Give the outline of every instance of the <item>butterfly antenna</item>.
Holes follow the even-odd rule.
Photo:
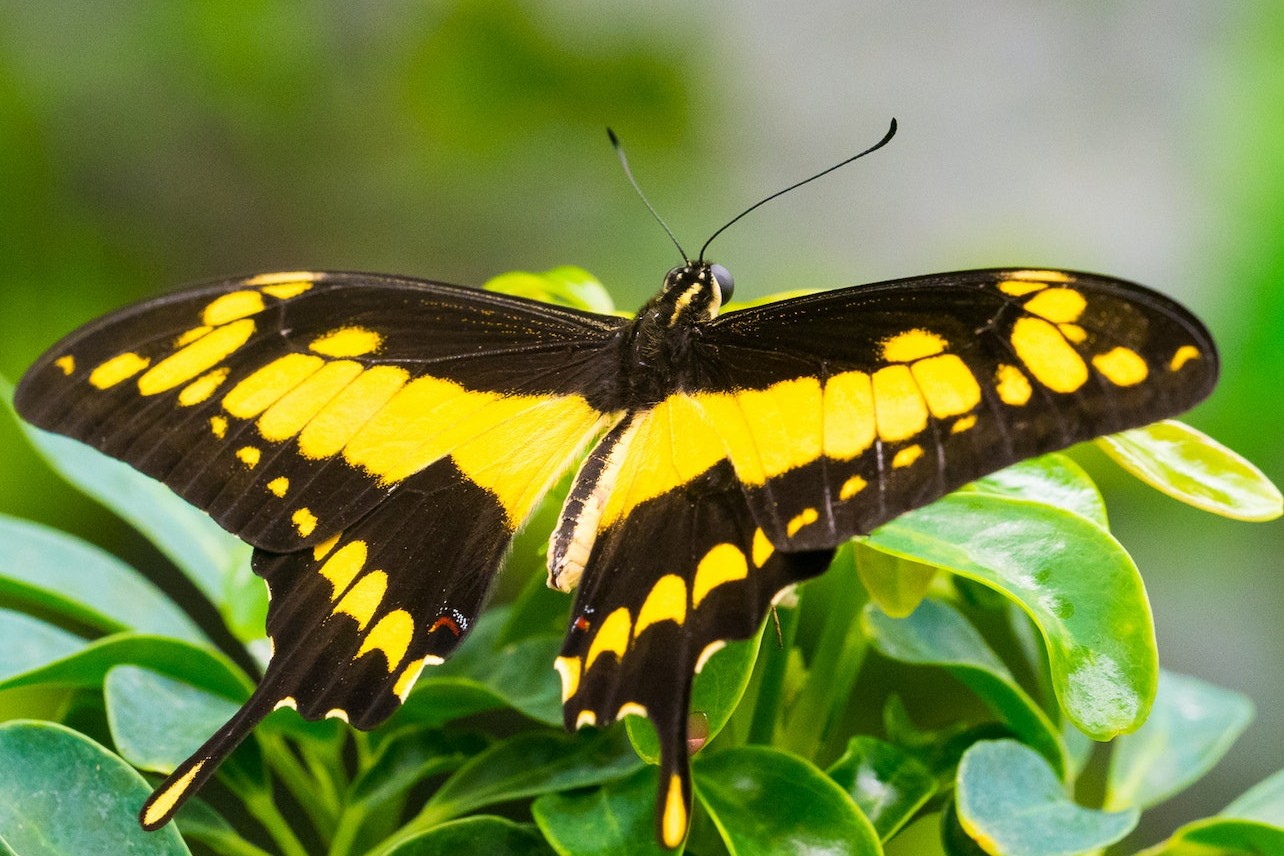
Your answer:
[[[607,131],[609,139],[618,157],[626,176],[636,192],[656,220],[663,228],[679,251],[686,263],[690,260],[673,233],[651,204],[642,191],[631,171],[619,140],[613,130],[608,127]]]
[[[897,131],[897,123],[894,117],[890,123],[889,129],[881,140],[867,149],[840,162],[820,172],[768,196],[747,208],[716,231],[705,243],[701,249],[698,260],[702,262],[705,252],[714,239],[735,223],[751,212],[772,200],[840,168],[884,146],[890,141]]]

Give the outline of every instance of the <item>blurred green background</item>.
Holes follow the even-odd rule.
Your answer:
[[[895,115],[902,132],[888,149],[761,210],[718,240],[712,255],[734,271],[741,298],[801,287],[829,287],[971,266],[1032,265],[1096,270],[1146,283],[1180,298],[1210,323],[1224,352],[1223,386],[1189,420],[1255,461],[1279,484],[1284,473],[1284,14],[1277,0],[1147,0],[1130,3],[885,3],[661,2],[613,7],[588,2],[182,3],[106,0],[94,3],[0,3],[0,372],[12,380],[56,338],[102,312],[193,280],[298,267],[375,270],[476,284],[499,272],[575,263],[599,275],[625,309],[642,303],[678,256],[624,181],[602,129],[620,133],[642,185],[690,251],[744,205],[875,142]],[[1234,795],[1284,765],[1284,525],[1223,522],[1146,491],[1089,450],[1079,455],[1105,487],[1116,533],[1138,560],[1153,597],[1163,665],[1249,694],[1259,707],[1257,722],[1209,779],[1148,817],[1148,838],[1221,807]],[[0,427],[0,511],[57,524],[142,563],[155,561],[137,536],[54,479],[6,420]]]

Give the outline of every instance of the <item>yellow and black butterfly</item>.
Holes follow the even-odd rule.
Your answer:
[[[267,629],[274,653],[262,681],[241,710],[157,788],[140,813],[147,829],[165,824],[263,717],[286,705],[308,718],[338,717],[367,730],[387,718],[407,696],[421,671],[451,655],[473,626],[511,538],[553,483],[583,457],[549,546],[549,584],[579,591],[560,657],[566,725],[604,725],[631,713],[652,719],[662,748],[658,822],[661,841],[676,848],[687,834],[691,801],[686,733],[692,677],[726,641],[751,638],[784,588],[824,572],[837,545],[990,472],[1031,456],[1175,415],[1205,398],[1215,384],[1219,361],[1207,329],[1183,307],[1149,289],[1109,277],[1052,270],[993,269],[925,276],[819,293],[719,315],[733,288],[726,268],[697,259],[668,272],[661,291],[630,320],[430,281],[351,273],[284,272],[205,285],[120,310],[69,335],[29,369],[16,393],[16,409],[34,425],[82,440],[162,481],[254,547],[253,567],[271,590]]]

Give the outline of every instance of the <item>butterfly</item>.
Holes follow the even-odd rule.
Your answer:
[[[82,440],[162,481],[254,547],[253,568],[271,591],[267,630],[274,652],[260,684],[240,710],[153,792],[139,816],[146,829],[164,825],[262,718],[280,706],[372,729],[399,707],[422,671],[451,655],[473,627],[511,539],[553,484],[579,462],[549,548],[549,585],[577,594],[557,668],[567,727],[604,726],[628,714],[649,717],[661,738],[658,837],[679,847],[688,829],[692,800],[686,737],[692,676],[728,641],[753,637],[779,594],[826,569],[837,546],[993,470],[1088,439],[1176,415],[1206,397],[1217,379],[1218,357],[1206,327],[1177,303],[1147,288],[1110,277],[1055,270],[992,269],[924,276],[819,293],[724,313],[734,285],[726,268],[698,259],[669,271],[659,293],[629,319],[430,281],[355,273],[288,272],[211,283],[124,308],[67,336],[30,367],[16,392],[17,411],[32,424]]]

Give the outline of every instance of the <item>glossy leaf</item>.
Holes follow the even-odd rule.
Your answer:
[[[124,762],[85,736],[55,723],[13,721],[0,725],[0,835],[15,853],[48,856],[91,854],[133,854],[137,856],[173,856],[190,853],[173,825],[151,833],[143,831],[136,821],[138,807],[152,790],[145,780]]]
[[[24,431],[36,449],[63,478],[86,494],[102,503],[141,532],[182,570],[212,603],[223,605],[224,590],[223,577],[235,565],[248,561],[249,549],[244,543],[219,527],[208,515],[185,502],[164,485],[78,441],[38,430],[21,423]]]
[[[1248,698],[1238,693],[1213,686],[1197,679],[1169,672],[1162,672],[1155,704],[1147,722],[1134,733],[1118,739],[1113,747],[1104,806],[1112,810],[1128,807],[1149,808],[1180,792],[1200,778],[1217,763],[1248,725],[1253,717],[1253,706]]]
[[[1104,527],[1108,527],[1105,503],[1096,485],[1084,470],[1067,455],[1054,453],[1021,462],[986,476],[964,487],[963,489],[1036,501],[1076,513]]]
[[[126,633],[107,637],[88,644],[78,651],[25,672],[0,680],[0,689],[49,683],[66,686],[95,688],[101,686],[108,671],[114,666],[129,663],[146,667],[178,679],[191,681],[194,685],[234,700],[243,700],[253,687],[244,674],[222,654],[173,639]]]
[[[547,839],[561,856],[596,856],[607,853],[617,856],[660,856],[674,852],[662,847],[657,841],[654,797],[657,791],[657,768],[648,766],[629,777],[586,792],[555,793],[542,796],[532,804],[532,814]]]
[[[757,636],[752,639],[730,643],[712,655],[702,670],[694,679],[690,709],[693,715],[703,717],[706,728],[705,743],[712,741],[729,721],[745,691],[754,668],[764,628],[760,628]],[[630,716],[625,718],[625,727],[638,755],[651,764],[659,764],[659,742],[655,730],[644,717]]]
[[[844,789],[871,822],[882,841],[886,842],[909,821],[936,791],[936,779],[932,773],[900,748],[872,737],[858,735],[849,741],[846,752],[826,770],[827,775]]]
[[[487,290],[563,306],[605,314],[615,314],[615,307],[609,294],[599,280],[586,270],[577,266],[565,265],[541,273],[517,272],[504,273],[487,281],[483,287]]]
[[[883,655],[910,664],[941,666],[970,688],[1025,742],[1040,751],[1061,777],[1065,775],[1067,763],[1057,728],[1038,705],[1017,683],[1013,675],[964,616],[944,602],[927,598],[907,619],[892,619],[872,604],[865,609],[862,620],[874,644]]]
[[[1192,506],[1233,519],[1252,521],[1273,520],[1284,514],[1284,500],[1278,488],[1254,465],[1208,436],[1178,421],[1166,420],[1148,426],[1097,439],[1098,445],[1124,469],[1156,489]]]
[[[957,776],[956,804],[957,818],[964,831],[985,851],[996,856],[1070,856],[1110,845],[1132,831],[1139,816],[1136,809],[1113,813],[1083,808],[1070,801],[1056,774],[1039,753],[1013,740],[981,741],[967,750],[960,763]]]
[[[0,609],[0,649],[4,654],[0,661],[0,683],[9,678],[38,668],[51,662],[71,656],[88,644],[83,639],[23,613]]]
[[[926,595],[938,571],[935,567],[875,549],[862,542],[855,542],[855,561],[860,580],[873,602],[886,614],[895,618],[902,618],[912,613]]]
[[[584,733],[573,735],[544,731],[519,734],[498,743],[474,757],[446,780],[432,796],[412,825],[416,828],[427,828],[485,806],[557,791],[594,785],[620,778],[638,769],[642,763],[629,748],[620,729],[609,729],[594,735]]]
[[[732,856],[754,856],[787,853],[829,854],[833,856],[872,856],[883,853],[875,828],[841,787],[812,764],[796,756],[766,747],[750,746],[731,749],[697,758],[693,768],[696,796],[712,818]]]
[[[391,850],[386,852],[384,856],[554,856],[554,852],[532,827],[494,816],[477,816],[446,823],[404,841]]]
[[[145,668],[131,665],[113,667],[106,675],[104,686],[107,718],[113,741],[120,755],[135,766],[149,771],[170,773],[238,710],[239,703]]]
[[[129,630],[170,636],[198,643],[206,640],[203,634],[177,605],[132,568],[102,550],[75,537],[32,522],[0,515],[0,595],[27,601],[105,633]]]
[[[1149,605],[1140,575],[1128,554],[1105,530],[1074,513],[1023,500],[972,492],[952,494],[879,528],[866,541],[873,547],[920,561],[925,561],[1005,593],[1032,617],[1047,645],[1055,693],[1065,713],[1087,734],[1101,741],[1134,729],[1146,718],[1155,690],[1159,668]]]

